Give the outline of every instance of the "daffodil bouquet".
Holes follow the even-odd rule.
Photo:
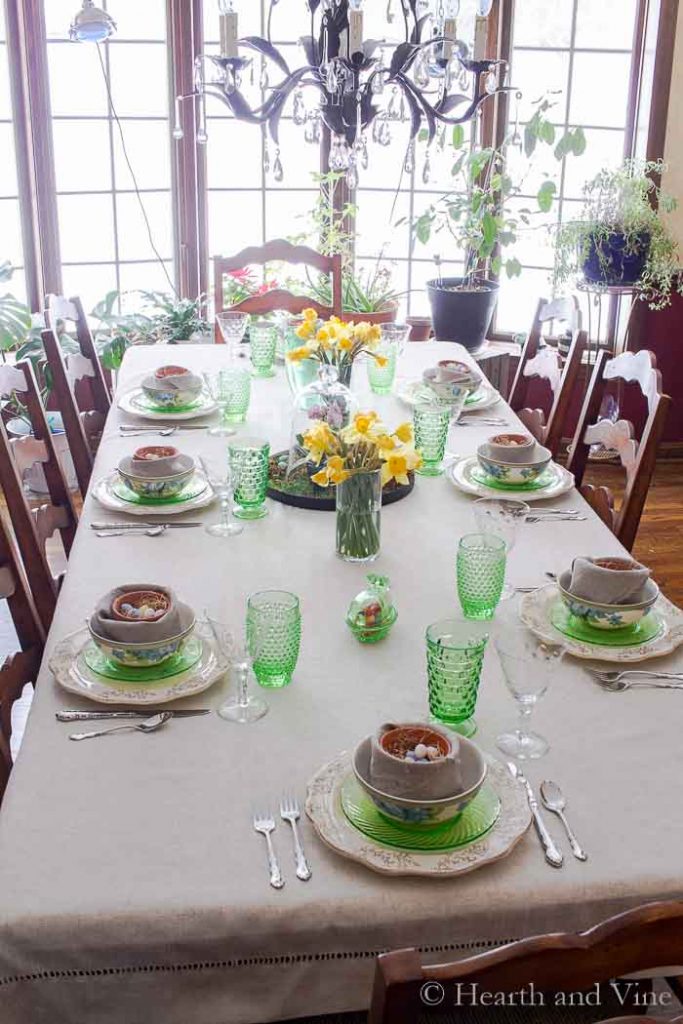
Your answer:
[[[321,323],[315,310],[310,308],[303,311],[303,321],[295,332],[303,344],[287,352],[287,359],[293,362],[298,362],[309,359],[337,367],[340,381],[348,383],[353,362],[359,354],[366,353],[376,361],[379,366],[385,366],[388,358],[375,351],[381,337],[381,327],[365,322],[345,322],[335,316]]]

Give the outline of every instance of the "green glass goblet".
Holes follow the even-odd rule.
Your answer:
[[[257,438],[246,437],[232,443],[229,447],[230,463],[233,475],[234,499],[237,507],[233,513],[237,518],[251,520],[263,518],[269,513],[265,503],[268,482],[270,447],[269,443]]]
[[[253,595],[248,599],[246,623],[248,648],[253,658],[253,669],[259,684],[265,687],[280,688],[290,684],[299,655],[301,634],[301,615],[299,601],[296,595],[283,591],[263,591]]]
[[[398,355],[398,344],[394,342],[380,342],[378,348],[367,356],[367,373],[370,386],[373,393],[383,395],[391,394],[396,374]]]
[[[506,563],[506,544],[503,538],[493,534],[468,534],[460,539],[457,556],[457,586],[459,598],[465,618],[479,620],[488,620],[492,619],[502,594],[504,584]]]
[[[456,619],[446,619],[430,625],[426,632],[429,709],[433,717],[465,736],[473,735],[477,727],[473,716],[476,704],[484,653],[489,637],[488,628],[480,624]]]
[[[420,475],[429,476],[439,476],[444,472],[443,462],[447,441],[451,417],[451,410],[449,406],[433,403],[418,403],[414,409],[414,424],[415,446],[423,460],[423,465],[417,471]]]
[[[276,355],[277,339],[277,331],[275,325],[266,320],[258,320],[250,326],[250,338],[251,360],[253,368],[253,376],[261,378],[267,378],[275,376],[274,364]]]

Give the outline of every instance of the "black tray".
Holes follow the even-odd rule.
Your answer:
[[[329,489],[330,494],[312,495],[298,494],[277,488],[277,481],[270,480],[266,495],[274,500],[287,505],[310,510],[327,511],[334,511],[336,507],[336,500],[334,494],[334,488]],[[412,492],[415,482],[415,474],[410,472],[409,477],[410,481],[408,485],[390,486],[382,490],[382,505],[388,505],[401,500]],[[276,459],[286,453],[277,453],[272,458]]]

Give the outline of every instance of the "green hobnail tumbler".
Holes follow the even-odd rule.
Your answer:
[[[248,599],[246,627],[248,648],[253,661],[254,672],[260,685],[272,688],[282,688],[290,683],[299,655],[301,635],[301,613],[298,596],[285,591],[263,591],[253,595]]]
[[[457,590],[464,616],[469,619],[480,620],[492,620],[503,591],[506,563],[506,544],[503,538],[493,534],[469,534],[460,539],[457,556]]]
[[[484,655],[489,636],[487,628],[481,624],[458,619],[446,619],[430,625],[426,632],[429,709],[434,718],[465,736],[473,735],[477,728],[474,716]]]

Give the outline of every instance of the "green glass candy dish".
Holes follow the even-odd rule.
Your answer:
[[[133,504],[145,506],[162,506],[184,503],[201,495],[207,489],[207,481],[203,476],[195,475],[188,481],[176,495],[159,498],[154,498],[137,494],[120,478],[115,479],[111,485],[111,490],[114,495],[122,500]]]
[[[91,641],[85,648],[82,656],[86,664],[92,671],[106,678],[121,682],[144,683],[154,683],[186,671],[198,662],[202,654],[202,640],[194,635],[187,641],[181,652],[169,658],[159,665],[148,668],[134,668],[125,666],[108,657]]]
[[[360,643],[376,643],[386,638],[397,619],[398,613],[392,602],[389,578],[370,573],[366,578],[369,585],[355,597],[349,607],[345,621],[353,634]]]
[[[553,483],[555,479],[555,473],[552,467],[545,470],[534,480],[526,483],[505,483],[488,474],[479,466],[474,466],[471,471],[471,477],[475,482],[500,491],[531,492],[547,487]]]
[[[342,785],[341,792],[342,808],[349,822],[357,829],[373,841],[394,848],[430,852],[449,851],[473,842],[489,831],[498,819],[501,809],[500,801],[494,789],[488,784],[484,785],[477,796],[459,816],[443,824],[428,828],[403,825],[384,817],[360,787],[354,776],[349,774]]]
[[[605,647],[627,647],[640,645],[656,638],[663,629],[663,623],[656,611],[651,611],[636,623],[620,629],[608,630],[588,626],[586,622],[571,614],[562,600],[558,599],[550,611],[550,621],[557,630],[565,635],[582,642]]]

